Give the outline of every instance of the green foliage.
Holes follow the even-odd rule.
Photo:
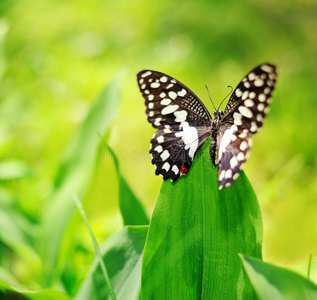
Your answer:
[[[117,111],[119,102],[119,84],[120,80],[118,76],[114,81],[107,86],[98,98],[88,114],[79,131],[71,142],[68,148],[65,156],[60,166],[55,183],[55,187],[46,207],[43,216],[44,239],[43,243],[44,249],[43,255],[44,267],[44,272],[48,284],[59,271],[58,264],[64,263],[58,259],[61,243],[65,229],[70,219],[74,215],[75,207],[72,198],[73,193],[79,194],[80,198],[84,198],[91,183],[95,167],[95,159],[100,141],[98,131],[103,133],[107,131]]]
[[[219,191],[217,187],[217,169],[211,166],[208,141],[202,147],[201,154],[196,157],[188,175],[183,177],[174,184],[168,181],[164,182],[157,200],[151,221],[144,254],[142,270],[142,298],[148,299],[252,299],[253,290],[243,274],[243,269],[237,253],[244,253],[261,258],[262,224],[261,215],[256,197],[244,173],[240,177],[232,187]]]
[[[317,287],[314,283],[292,271],[269,264],[265,263],[258,259],[243,255],[241,257],[246,271],[258,295],[261,300],[299,300],[297,299],[308,300],[317,299]]]
[[[128,226],[111,236],[104,244],[101,251],[103,255],[103,259],[107,267],[118,300],[134,299],[138,299],[140,291],[141,267],[143,249],[144,247],[148,226]],[[84,300],[89,299],[93,300],[110,299],[110,295],[105,283],[105,279],[103,275],[97,259],[96,258],[86,279],[75,298],[78,300]]]

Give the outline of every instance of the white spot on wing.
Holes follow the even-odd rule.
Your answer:
[[[259,103],[257,107],[259,111],[263,111],[265,107],[265,105],[263,103]]]
[[[152,72],[148,71],[144,73],[140,76],[143,78],[148,76],[152,74]]]
[[[243,100],[247,99],[249,94],[248,90],[247,92],[246,90],[244,93],[243,91],[242,100]]]
[[[159,143],[163,143],[164,141],[164,136],[160,135],[162,136],[157,137],[157,142]]]
[[[240,113],[236,112],[234,112],[233,116],[234,120],[234,124],[240,126],[238,125],[242,125],[242,115]]]
[[[251,86],[249,82],[245,82],[244,85],[246,88],[250,88]]]
[[[162,76],[160,79],[160,81],[164,83],[167,82],[168,78],[166,76]]]
[[[153,88],[158,88],[160,85],[160,83],[156,82],[154,82],[149,85]]]
[[[254,85],[258,87],[260,87],[264,85],[264,80],[260,79],[256,79],[254,82]]]
[[[153,101],[152,103],[151,101],[148,105],[149,109],[153,109],[154,105]]]
[[[178,109],[180,107],[177,105],[170,105],[165,107],[164,107],[162,111],[163,116],[164,115],[172,113]]]
[[[173,91],[170,91],[168,94],[171,99],[175,100],[177,98],[177,94]]]
[[[239,177],[239,173],[235,173],[233,176],[234,181],[235,180]]]
[[[238,109],[241,114],[245,117],[250,118],[252,118],[253,114],[251,110],[248,108],[244,106],[240,106]]]
[[[255,72],[254,74],[253,72],[249,74],[248,77],[250,81],[253,81],[255,78]]]
[[[265,102],[266,101],[266,97],[262,92],[258,97],[258,98],[260,102]]]
[[[258,120],[256,121],[262,122],[263,120],[263,116],[261,114],[257,114],[256,119]]]
[[[162,125],[160,124],[161,118],[157,118],[154,123],[154,125],[158,126]]]
[[[239,89],[237,89],[235,93],[238,98],[240,98],[242,95],[242,91]]]
[[[170,164],[167,162],[166,161],[162,167],[162,169],[163,169],[167,170],[165,171],[168,172],[170,168]]]
[[[268,65],[262,65],[261,68],[262,70],[268,73],[270,73],[274,71],[274,68]]]
[[[183,97],[186,95],[187,91],[184,89],[183,89],[180,91],[176,93],[180,96]]]
[[[255,92],[251,92],[250,91],[249,96],[250,99],[254,99],[256,95],[256,93]]]
[[[171,99],[167,98],[163,99],[160,103],[162,105],[168,105],[172,102]]]
[[[188,113],[186,112],[188,111],[182,110],[180,111],[175,111],[174,114],[176,118],[175,121],[177,122],[181,122],[185,121]]]
[[[163,149],[161,145],[158,145],[158,146],[154,148],[154,152],[155,151],[159,153],[163,151]]]
[[[254,106],[254,102],[250,99],[246,99],[248,100],[245,100],[244,104],[246,107],[250,107]]]
[[[256,132],[258,128],[256,122],[252,121],[251,124],[251,126],[250,131],[255,132]]]
[[[238,161],[241,161],[245,160],[245,156],[244,155],[242,152],[239,152],[237,156]]]
[[[175,165],[173,165],[172,170],[175,174],[176,176],[179,172],[179,168]]]
[[[246,141],[242,141],[240,145],[240,149],[241,151],[245,151],[247,149],[248,145]]]
[[[149,96],[148,94],[148,100],[151,101],[154,99],[154,95],[150,94]]]
[[[226,171],[225,178],[228,179],[232,177],[232,170],[230,169]]]
[[[233,170],[237,165],[238,167],[238,162],[236,157],[234,156],[233,156],[230,161],[230,166]]]
[[[160,156],[163,162],[164,161],[170,156],[170,155],[168,151],[166,150],[164,150]]]
[[[159,96],[162,98],[163,98],[167,95],[163,92],[162,93],[161,92]]]
[[[267,86],[264,90],[264,94],[269,94],[271,91],[272,90],[268,87]]]

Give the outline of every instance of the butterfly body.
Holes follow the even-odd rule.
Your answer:
[[[139,72],[137,77],[140,90],[145,100],[147,119],[157,130],[151,140],[151,148],[152,162],[156,167],[155,174],[163,176],[164,180],[169,178],[174,182],[182,175],[187,174],[197,152],[206,139],[211,137],[210,154],[212,163],[218,167],[218,185],[219,189],[232,185],[234,181],[239,175],[242,167],[248,157],[250,148],[252,144],[252,137],[262,125],[264,117],[268,111],[268,106],[271,101],[271,94],[274,88],[277,76],[275,66],[270,64],[262,64],[249,72],[242,80],[232,94],[224,111],[214,110],[213,119],[207,109],[195,94],[184,85],[175,79],[165,74],[156,71],[146,70]]]

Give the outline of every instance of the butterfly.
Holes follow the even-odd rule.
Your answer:
[[[277,78],[276,67],[268,62],[256,67],[245,76],[233,92],[224,111],[215,109],[212,117],[200,99],[188,88],[180,82],[166,74],[150,70],[143,70],[137,74],[137,79],[140,90],[145,100],[147,119],[157,130],[151,140],[150,152],[152,156],[152,163],[156,168],[155,175],[162,175],[164,180],[170,178],[173,183],[182,175],[187,174],[197,152],[207,138],[211,137],[210,154],[212,163],[218,167],[218,188],[221,189],[232,185],[238,177],[245,162],[249,155],[250,148],[252,144],[252,135],[256,133],[262,125],[265,117],[269,110],[269,106]]]

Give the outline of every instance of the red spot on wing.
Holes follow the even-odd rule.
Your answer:
[[[221,170],[222,169],[218,168],[218,178],[220,176]]]
[[[180,170],[180,174],[183,175],[187,174],[187,173],[189,169],[190,168],[186,168],[183,163]]]

